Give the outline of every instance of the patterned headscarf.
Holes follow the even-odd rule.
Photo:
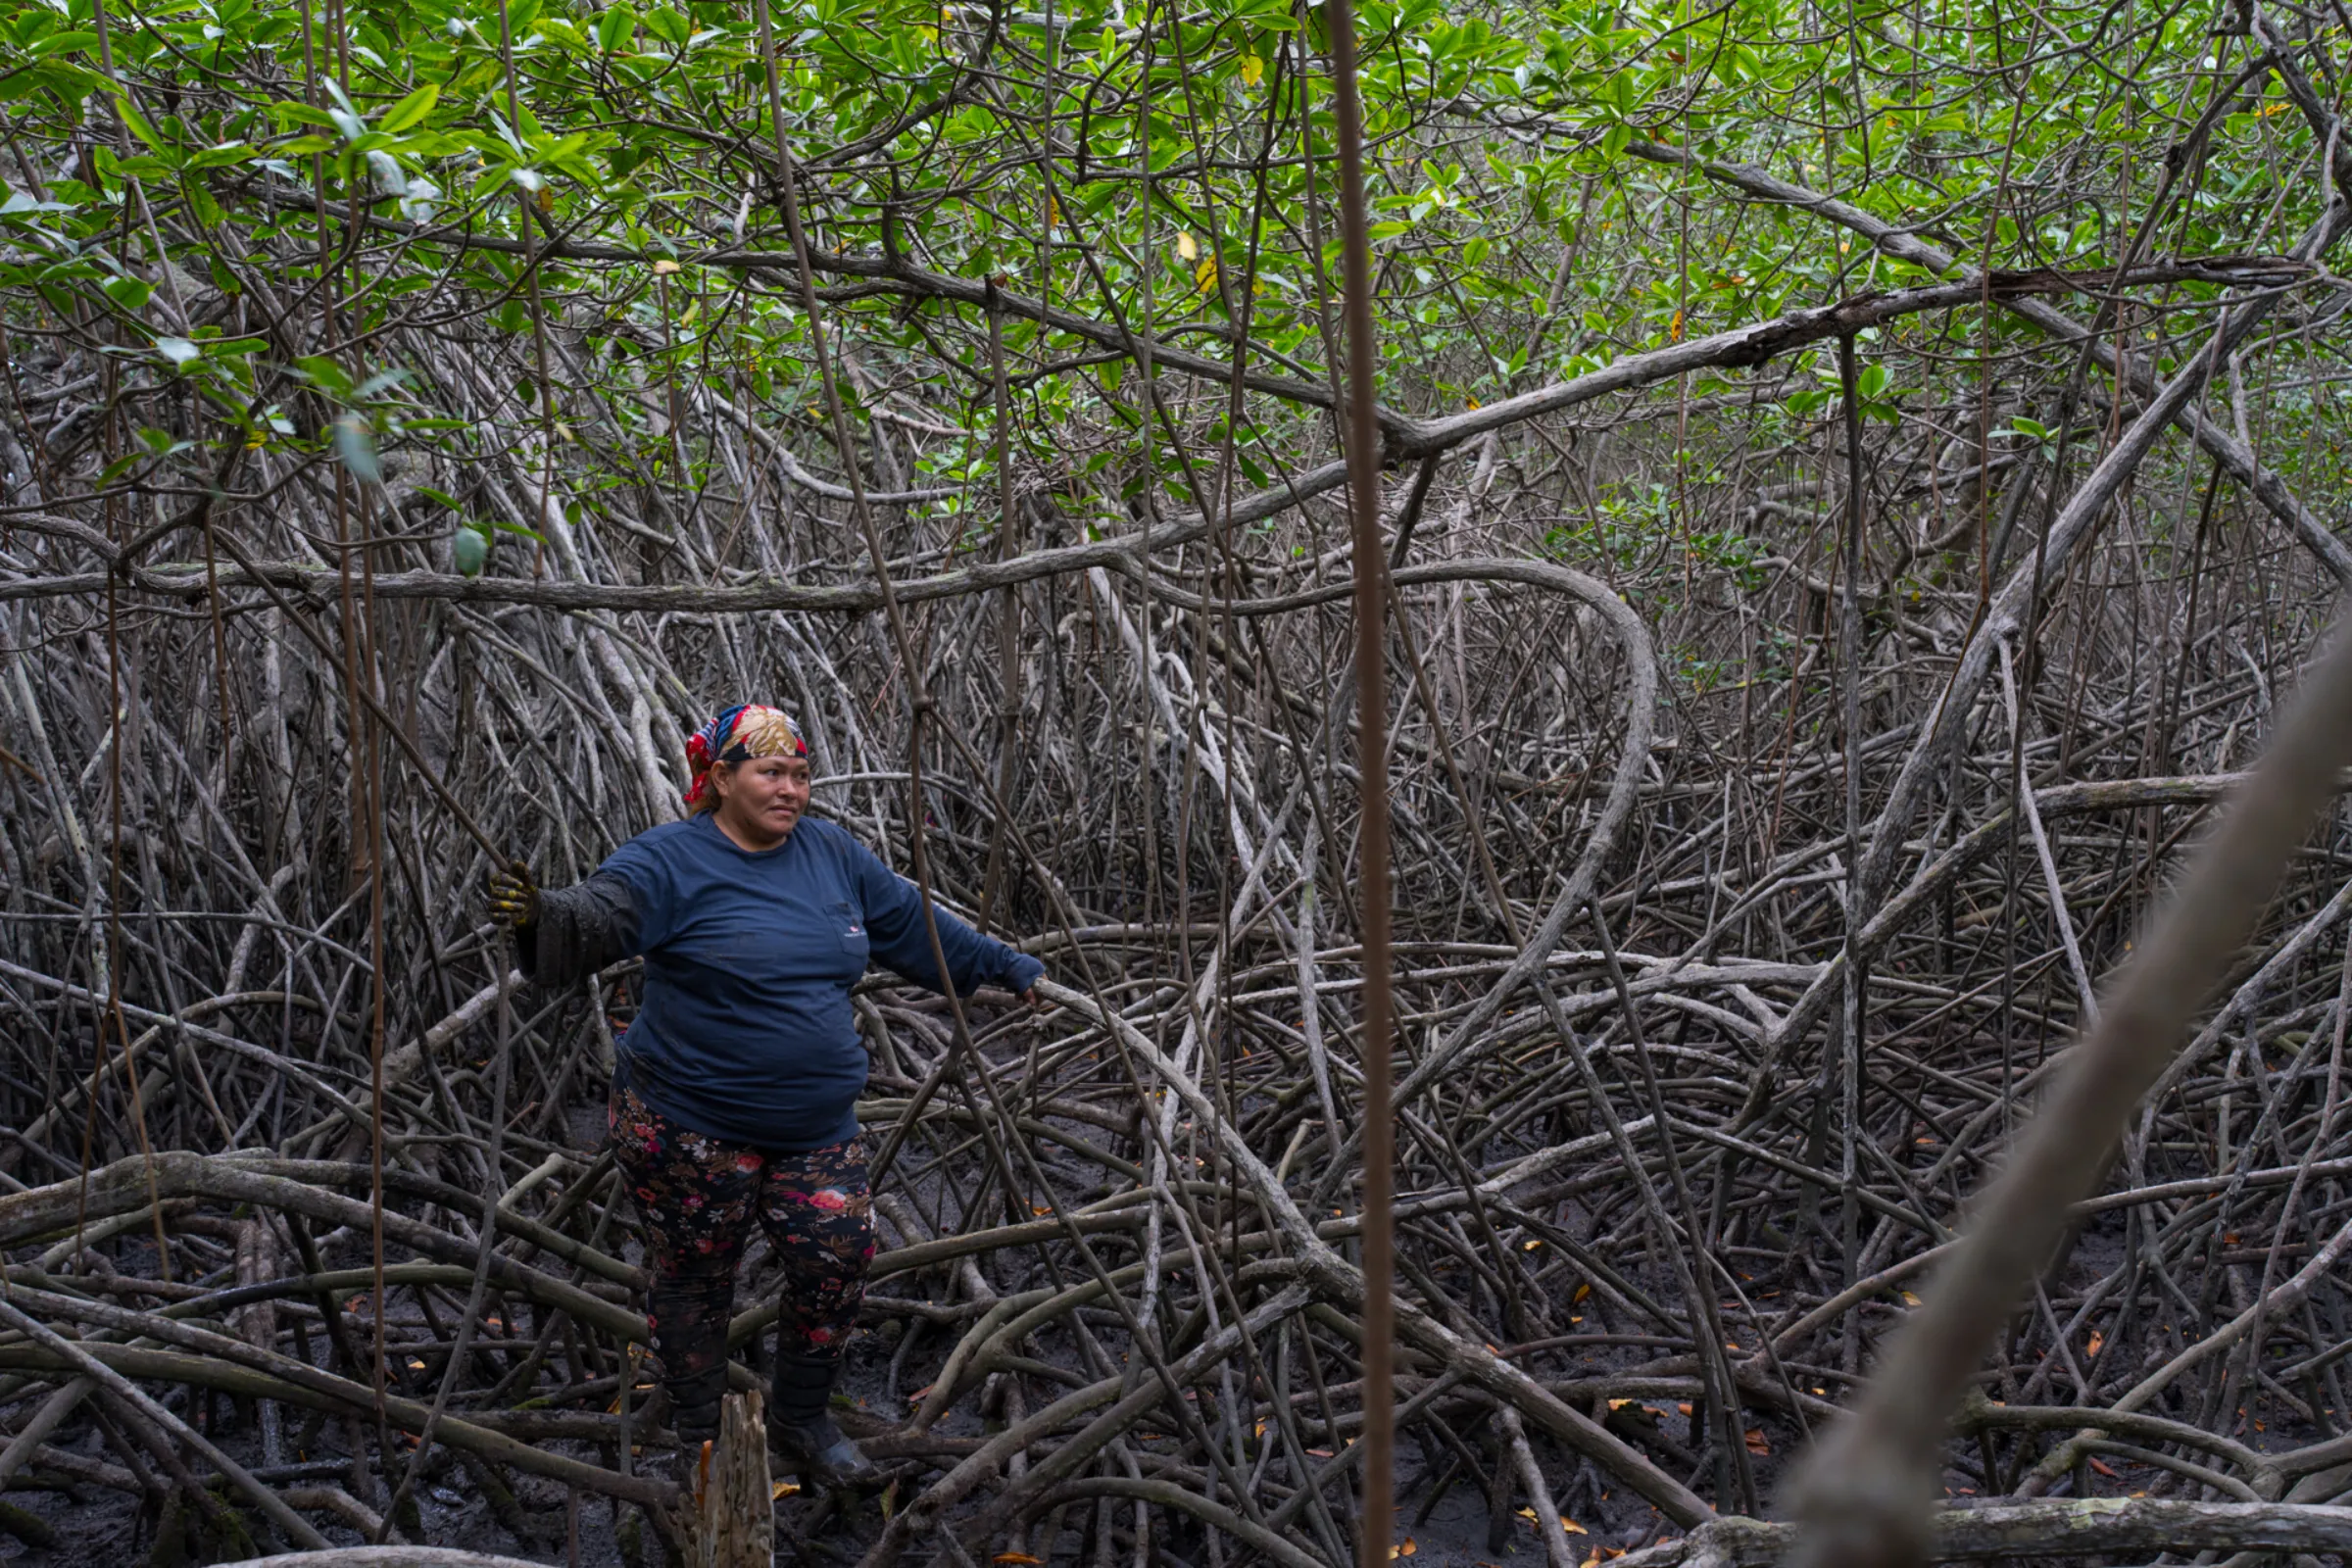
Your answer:
[[[709,790],[710,769],[714,762],[734,763],[758,758],[808,755],[806,744],[795,722],[779,709],[759,705],[740,705],[721,711],[688,739],[686,750],[693,780],[683,802],[691,808],[699,804]]]

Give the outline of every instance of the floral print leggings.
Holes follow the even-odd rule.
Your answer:
[[[712,1423],[725,1385],[726,1336],[737,1269],[755,1218],[786,1271],[778,1319],[778,1356],[839,1357],[854,1324],[874,1247],[866,1147],[859,1137],[798,1154],[765,1152],[685,1129],[649,1105],[630,1088],[615,1087],[609,1103],[609,1125],[615,1155],[637,1206],[646,1246],[649,1324],[676,1414],[682,1423],[699,1424],[706,1406]]]

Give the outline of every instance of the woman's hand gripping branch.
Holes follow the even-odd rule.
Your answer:
[[[516,859],[505,867],[492,869],[486,880],[488,910],[493,921],[508,930],[520,930],[537,924],[541,910],[541,896],[525,864]]]

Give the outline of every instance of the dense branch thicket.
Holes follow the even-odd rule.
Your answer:
[[[779,1546],[834,1561],[1336,1566],[1354,1557],[1360,1346],[1358,821],[1329,83],[1317,5],[804,5],[69,0],[9,5],[0,38],[0,1532],[75,1559],[219,1559],[359,1539],[650,1553],[663,1412],[643,1370],[635,1242],[598,1118],[634,970],[571,995],[523,988],[477,896],[495,856],[564,883],[678,808],[684,734],[731,700],[780,702],[809,732],[823,811],[1051,966],[1046,1011],[861,987],[885,1228],[849,1420],[898,1477],[886,1511],[787,1501]],[[1377,246],[1396,886],[1399,1542],[1473,1494],[1487,1530],[1399,1549],[1762,1563],[1788,1549],[1768,1514],[1783,1462],[1848,1402],[2204,820],[2255,755],[2345,580],[2335,244],[2352,214],[2337,12],[2284,6],[1619,3],[1457,9],[1408,0],[1362,12]],[[1962,1410],[1943,1479],[1954,1499],[2008,1499],[1936,1525],[1949,1556],[2345,1550],[2352,1457],[2346,827],[2316,835]],[[736,1325],[750,1377],[769,1298],[756,1250]]]

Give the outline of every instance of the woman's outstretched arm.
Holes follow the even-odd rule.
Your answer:
[[[636,953],[639,920],[630,884],[618,875],[602,871],[571,887],[542,891],[525,887],[523,898],[493,888],[493,912],[511,912],[518,965],[524,974],[543,987],[558,990]]]
[[[947,990],[934,962],[918,891],[860,845],[854,850],[873,959],[906,978],[935,990]],[[956,996],[968,995],[983,985],[995,985],[1023,996],[1045,971],[1042,961],[977,930],[935,902],[939,939]]]

